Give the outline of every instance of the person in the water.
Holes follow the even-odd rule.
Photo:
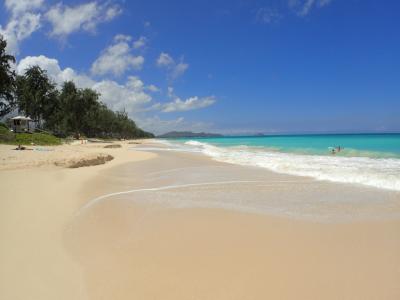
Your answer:
[[[340,152],[343,148],[343,146],[342,148],[339,144],[339,146],[333,147],[331,147],[331,152],[333,155]]]

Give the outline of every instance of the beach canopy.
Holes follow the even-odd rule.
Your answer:
[[[29,117],[21,116],[17,116],[13,118],[10,119],[15,120],[21,120],[30,121],[34,121]]]

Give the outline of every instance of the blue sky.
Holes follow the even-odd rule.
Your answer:
[[[400,5],[399,1],[337,0],[298,0],[154,1],[87,1],[5,0],[0,11],[0,32],[9,40],[9,49],[18,59],[17,70],[20,74],[30,65],[37,64],[46,69],[55,82],[60,84],[65,80],[74,80],[79,86],[94,88],[102,94],[102,100],[113,109],[125,109],[140,126],[157,133],[173,130],[186,130],[234,133],[272,132],[276,133],[307,132],[400,131]]]

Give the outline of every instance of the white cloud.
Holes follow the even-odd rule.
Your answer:
[[[190,97],[184,100],[183,100],[175,94],[173,86],[168,86],[167,90],[167,94],[168,98],[172,99],[172,101],[165,103],[158,103],[154,104],[151,108],[153,110],[159,110],[165,113],[172,112],[179,112],[192,110],[204,108],[213,105],[216,101],[215,96],[200,97],[196,96]]]
[[[315,0],[306,0],[306,1],[303,5],[303,6],[299,12],[299,15],[304,16],[308,14],[314,4]]]
[[[131,54],[132,49],[129,44],[130,38],[129,36],[117,35],[114,40],[114,44],[105,49],[92,65],[91,70],[92,74],[99,75],[112,74],[116,76],[119,76],[132,69],[136,70],[140,70],[144,63],[144,57]]]
[[[176,119],[168,120],[164,120],[160,119],[157,115],[152,117],[142,119],[138,119],[137,122],[144,130],[152,132],[156,134],[160,134],[165,133],[171,131],[178,130],[185,127],[184,124],[185,124],[183,116]]]
[[[161,134],[172,131],[187,131],[200,132],[209,131],[212,126],[212,123],[197,122],[193,122],[185,120],[182,116],[175,119],[161,119],[158,115],[146,118],[137,118],[136,120],[138,125],[142,128],[148,131],[152,132],[156,134]]]
[[[27,38],[34,32],[40,28],[40,18],[41,18],[40,14],[26,13],[21,16],[17,18],[11,19],[4,29],[0,25],[0,33],[7,41],[7,50],[14,54],[18,54],[19,50],[19,43],[23,40]]]
[[[331,3],[330,2],[333,0],[320,0],[318,3],[319,6],[322,7],[327,5]]]
[[[44,0],[5,0],[5,6],[7,10],[11,12],[13,16],[17,15],[22,14],[25,12],[34,10],[40,8],[43,4]]]
[[[185,73],[189,66],[189,65],[183,62],[179,62],[181,63],[176,64],[174,68],[172,70],[170,74],[171,78],[174,79],[175,79],[181,76]]]
[[[82,30],[91,32],[95,31],[98,24],[104,22],[110,21],[121,13],[122,11],[120,7],[116,5],[112,5],[108,2],[105,4],[100,4],[95,1],[74,6],[68,6],[60,3],[54,6],[46,13],[46,17],[53,27],[50,34],[53,36],[64,38],[73,32]]]
[[[45,0],[5,0],[4,4],[6,9],[10,12],[10,20],[6,25],[0,26],[0,33],[8,41],[7,50],[14,54],[18,54],[20,42],[30,36],[41,27],[44,18],[52,24],[52,30],[50,35],[64,38],[72,32],[81,30],[85,31],[94,32],[99,23],[110,21],[117,16],[122,13],[121,8],[117,5],[108,2],[101,4],[95,1],[71,7],[60,3],[50,8],[43,18],[39,11],[43,10]]]
[[[28,68],[36,65],[43,69],[47,71],[48,75],[57,83],[59,83],[60,75],[62,72],[57,60],[55,59],[48,58],[45,56],[41,55],[39,56],[28,56],[24,58],[18,63],[17,68],[17,72],[19,75],[23,75]]]
[[[5,5],[6,9],[11,13],[11,17],[8,23],[3,28],[0,24],[0,33],[7,41],[7,50],[14,54],[18,54],[19,50],[19,43],[23,40],[27,38],[34,32],[40,28],[41,24],[41,14],[36,12],[40,7],[43,3],[43,0],[33,0],[29,1],[23,0],[19,1],[13,0],[6,0]]]
[[[157,109],[163,112],[168,112],[185,111],[197,109],[206,107],[215,104],[216,100],[214,96],[202,97],[194,96],[183,100],[175,94],[173,86],[169,86],[167,90],[167,96],[173,100],[173,101],[165,103],[158,103],[154,104],[152,108]]]
[[[180,98],[176,98],[174,101],[159,105],[159,109],[163,112],[168,113],[166,112],[171,112],[186,111],[198,109],[207,107],[215,103],[215,101],[216,101],[214,96],[204,97],[201,98],[197,96],[194,96],[189,98],[185,100],[181,100]]]
[[[122,10],[118,5],[114,5],[107,8],[106,7],[104,19],[106,21],[110,21],[119,15],[122,14]]]
[[[170,86],[167,88],[167,94],[169,98],[173,98],[176,97],[174,93],[174,88]]]
[[[167,53],[162,52],[158,58],[157,60],[157,64],[159,67],[167,69],[169,73],[169,75],[168,75],[170,79],[174,80],[181,76],[185,73],[189,66],[186,62],[185,64],[182,57],[180,63],[176,63],[174,59]]]
[[[139,77],[134,76],[128,77],[127,81],[123,85],[111,80],[96,81],[84,74],[79,74],[71,68],[62,69],[59,65],[58,59],[49,58],[42,55],[40,56],[30,56],[26,57],[19,62],[17,66],[17,73],[22,75],[28,67],[36,65],[47,71],[48,74],[60,87],[64,81],[73,81],[78,87],[85,88],[92,88],[102,94],[100,99],[112,109],[117,110],[122,110],[124,109],[131,115],[140,110],[141,106],[148,103],[152,100],[151,96],[145,92],[145,86]]]
[[[278,22],[282,17],[282,16],[277,10],[270,8],[265,7],[258,9],[258,10],[256,14],[256,21],[260,23],[268,23],[266,24],[274,23]]]
[[[169,86],[167,90],[167,96],[173,100],[166,103],[156,103],[147,110],[158,110],[165,113],[174,112],[179,112],[192,110],[204,108],[213,104],[217,101],[214,96],[201,97],[195,96],[183,100],[179,97],[175,95],[173,87]]]
[[[288,4],[290,8],[294,10],[299,16],[304,16],[308,15],[313,8],[316,7],[320,8],[326,6],[331,3],[332,0],[289,0]]]
[[[142,48],[146,46],[147,40],[145,37],[141,36],[140,38],[133,43],[133,47],[136,49],[138,49]]]
[[[152,100],[151,96],[146,93],[143,88],[143,82],[137,77],[129,77],[127,81],[124,85],[119,84],[114,81],[104,80],[106,81],[101,81],[93,85],[93,89],[97,90],[101,95],[101,100],[108,105],[111,109],[116,110],[124,110],[128,112],[131,116],[135,111],[139,110],[141,106],[148,103]]]
[[[169,67],[173,65],[175,65],[175,61],[173,59],[169,54],[165,53],[162,52],[157,60],[157,65],[161,67]]]
[[[121,34],[117,34],[114,38],[114,41],[117,42],[130,42],[132,39],[132,37],[128,35]]]
[[[152,84],[147,86],[146,85],[146,89],[150,91],[150,92],[157,93],[155,92],[160,92],[160,89],[156,86]]]
[[[256,17],[256,21],[260,23],[265,23],[269,24],[272,23],[276,23],[280,21],[281,18],[282,20],[282,15],[275,9],[270,8],[266,7],[261,7],[257,12]]]
[[[132,89],[136,91],[143,91],[144,87],[144,84],[142,80],[137,76],[129,76],[128,78],[127,85]]]
[[[86,75],[76,73],[73,69],[69,68],[62,69],[60,68],[58,60],[41,55],[39,56],[28,56],[23,59],[18,63],[17,68],[17,73],[21,75],[30,67],[36,65],[47,71],[47,73],[52,80],[58,85],[61,86],[64,81],[73,81],[80,87],[86,88],[87,87],[92,87],[96,82]]]
[[[141,110],[142,112],[149,111],[159,111],[164,113],[177,112],[181,112],[199,109],[207,107],[213,105],[216,101],[215,96],[200,97],[196,96],[190,97],[184,100],[183,100],[174,93],[174,88],[170,86],[167,89],[167,97],[173,100],[168,102],[162,103],[158,102],[149,107],[145,108]]]

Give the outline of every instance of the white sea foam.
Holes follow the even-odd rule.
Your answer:
[[[305,155],[264,150],[257,149],[253,149],[249,147],[219,147],[197,141],[189,141],[183,144],[186,145],[188,151],[199,151],[213,158],[218,161],[242,165],[261,167],[271,170],[275,172],[301,176],[308,176],[320,180],[326,180],[335,182],[361,184],[378,188],[400,191],[400,159],[392,158],[347,157],[310,155]]]

